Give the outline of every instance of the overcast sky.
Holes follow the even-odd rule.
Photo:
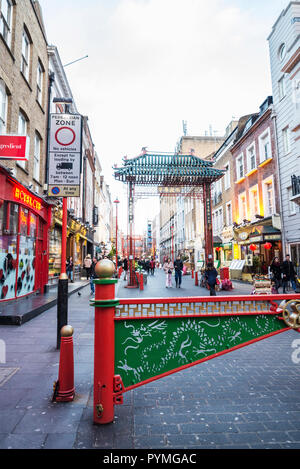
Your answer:
[[[257,111],[259,106],[267,96],[272,95],[267,37],[281,12],[288,4],[288,0],[84,0],[39,0],[42,8],[48,43],[57,46],[64,65],[88,54],[87,58],[65,68],[78,110],[82,114],[88,116],[93,140],[103,168],[104,175],[110,187],[113,201],[117,195],[121,201],[119,205],[120,220],[126,228],[127,207],[122,184],[113,180],[112,167],[114,163],[120,164],[123,156],[133,157],[138,155],[143,145],[154,151],[173,151],[178,140],[182,134],[182,120],[187,121],[187,135],[204,135],[211,126],[218,136],[224,135],[225,129],[232,118]],[[152,217],[157,209],[157,200],[138,202],[136,213],[136,232],[141,232],[146,226],[146,219]]]

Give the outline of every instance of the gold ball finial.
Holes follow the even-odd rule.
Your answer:
[[[61,336],[64,337],[71,337],[73,334],[74,330],[72,326],[70,325],[66,325],[61,328]]]
[[[97,263],[95,267],[95,271],[96,275],[100,278],[111,278],[115,272],[115,266],[113,262],[108,259],[103,259]]]

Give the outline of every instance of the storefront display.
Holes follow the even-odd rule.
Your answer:
[[[0,300],[8,300],[24,296],[38,289],[42,290],[48,279],[48,259],[47,255],[48,249],[48,229],[50,214],[50,206],[40,198],[34,195],[9,175],[4,169],[0,168]]]

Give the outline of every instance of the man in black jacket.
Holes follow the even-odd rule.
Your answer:
[[[286,256],[285,262],[284,260],[281,266],[281,269],[283,276],[282,280],[283,284],[283,293],[286,293],[286,288],[289,281],[291,282],[293,290],[296,290],[296,285],[295,281],[296,273],[293,264],[290,260],[290,257],[288,253]]]
[[[180,288],[182,277],[183,263],[179,255],[178,255],[175,261],[174,260],[175,276],[176,287],[179,288]]]

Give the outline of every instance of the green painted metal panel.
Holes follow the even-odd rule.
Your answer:
[[[288,329],[284,322],[273,315],[240,315],[238,316],[228,316],[188,318],[178,318],[138,320],[121,320],[115,321],[115,373],[121,375],[125,388],[197,361],[279,330]]]

